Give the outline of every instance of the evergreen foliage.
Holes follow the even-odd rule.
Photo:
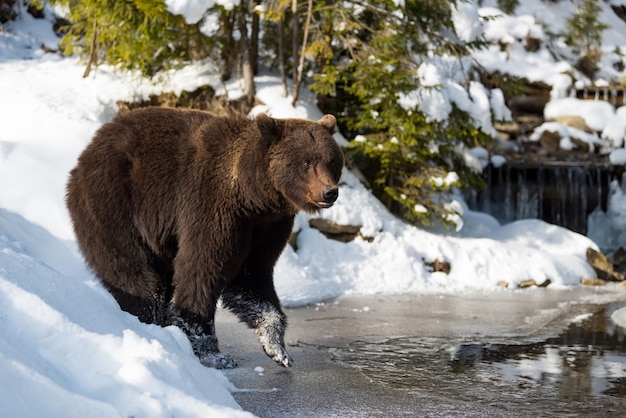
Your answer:
[[[519,0],[497,0],[498,7],[505,13],[510,14],[512,14],[515,10],[519,4]]]
[[[187,25],[182,16],[175,16],[169,13],[163,0],[53,0],[52,3],[67,6],[69,10],[68,19],[73,23],[62,40],[61,46],[66,54],[76,54],[87,60],[89,65],[104,62],[118,66],[122,69],[137,70],[147,76],[151,77],[161,70],[179,66],[193,59],[205,57],[210,54],[212,45],[208,38],[200,32],[199,25]]]
[[[326,13],[326,19],[341,22],[319,39],[325,40],[328,48],[333,48],[332,61],[325,57],[326,64],[310,87],[317,93],[333,97],[338,114],[348,133],[361,133],[367,139],[351,142],[348,152],[353,161],[360,167],[372,183],[374,193],[391,209],[413,222],[428,224],[435,219],[449,219],[452,211],[444,203],[452,186],[477,187],[482,184],[479,174],[468,168],[460,150],[483,144],[489,139],[476,125],[469,114],[457,108],[453,109],[447,121],[432,121],[417,107],[408,109],[400,105],[398,98],[413,92],[421,86],[416,74],[418,68],[429,56],[449,55],[460,59],[468,55],[471,49],[481,47],[482,41],[462,43],[455,34],[450,10],[457,3],[427,0],[405,1],[405,7],[397,7],[394,1],[383,1],[343,2],[354,6],[350,9],[340,7],[338,3],[326,1],[326,7],[318,7],[318,11]],[[458,180],[453,182],[442,181],[452,170],[458,174]],[[338,25],[339,31],[332,32]]]
[[[599,21],[599,15],[602,9],[597,0],[579,0],[576,11],[567,22],[568,36],[567,43],[579,51],[580,57],[576,67],[591,79],[597,71],[598,67],[597,65],[601,57],[600,45],[602,40],[602,32],[610,27]]]

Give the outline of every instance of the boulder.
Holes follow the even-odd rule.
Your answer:
[[[538,285],[534,279],[528,279],[530,280],[525,280],[519,283],[518,286],[518,287],[522,289]]]
[[[598,278],[582,278],[581,281],[581,285],[586,286],[602,286],[606,285],[606,281]]]
[[[320,218],[314,218],[309,221],[310,227],[318,230],[328,238],[342,242],[348,242],[353,240],[360,232],[361,226],[349,225],[341,225],[335,222]]]
[[[555,153],[559,151],[560,145],[561,137],[559,133],[545,130],[541,134],[539,141],[541,144],[544,151],[548,153]]]
[[[543,288],[547,287],[551,284],[551,280],[546,278],[543,282],[539,283],[535,280],[533,279],[529,279],[523,281],[518,284],[518,288],[522,289],[534,286]]]
[[[613,257],[613,264],[618,266],[622,266],[622,265],[626,266],[626,251],[623,247],[619,247],[614,253],[612,259]]]
[[[589,153],[591,149],[589,143],[587,142],[574,137],[573,137],[569,139],[571,140],[571,141],[575,146],[574,150],[572,150],[573,152],[584,153]]]
[[[589,133],[593,132],[586,122],[584,118],[580,116],[559,116],[552,119],[547,120],[550,121],[554,121],[559,123],[565,126],[573,128]]]
[[[441,261],[437,259],[436,259],[432,262],[425,262],[424,264],[431,269],[430,272],[442,272],[446,274],[447,275],[449,275],[451,269],[451,265],[449,262],[445,261]]]
[[[547,279],[543,280],[545,281],[537,285],[539,287],[545,288],[549,286],[551,284],[551,280],[547,278]]]
[[[596,273],[598,278],[604,280],[622,282],[626,277],[622,273],[615,271],[613,263],[602,253],[591,248],[587,248],[586,254],[587,262],[589,263]]]

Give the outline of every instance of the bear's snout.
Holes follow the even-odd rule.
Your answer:
[[[337,200],[338,196],[338,188],[336,187],[332,187],[328,186],[323,189],[322,194],[322,198],[323,202],[330,206]]]

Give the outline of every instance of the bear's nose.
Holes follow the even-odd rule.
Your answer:
[[[322,193],[322,197],[324,201],[328,203],[332,203],[336,201],[338,197],[338,188],[336,187],[325,187]]]

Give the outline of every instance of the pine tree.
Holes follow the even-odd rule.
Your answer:
[[[177,67],[193,59],[209,56],[213,46],[208,37],[201,33],[198,25],[187,25],[182,16],[175,16],[168,12],[164,0],[128,0],[124,1],[106,0],[55,0],[52,4],[60,4],[68,7],[69,12],[68,19],[73,23],[62,40],[61,46],[67,54],[77,54],[87,60],[86,76],[92,66],[104,62],[117,66],[121,69],[138,70],[143,74],[152,77],[160,70]]]
[[[601,57],[600,47],[602,39],[602,32],[610,27],[599,21],[599,15],[602,9],[597,0],[579,0],[576,12],[567,20],[568,38],[568,44],[575,48],[580,54],[580,59],[575,66],[591,79],[598,69],[598,64]]]
[[[432,121],[418,107],[406,108],[400,104],[399,97],[410,94],[421,86],[416,72],[429,56],[445,55],[459,59],[469,55],[470,51],[483,45],[481,40],[465,43],[456,38],[451,12],[456,3],[431,0],[406,1],[404,7],[398,7],[394,1],[375,0],[371,1],[325,2],[325,8],[318,5],[316,26],[324,33],[317,37],[317,43],[325,43],[325,47],[311,45],[311,51],[326,51],[330,49],[333,53],[322,52],[324,67],[316,76],[311,88],[319,94],[325,96],[338,115],[346,134],[362,133],[358,140],[351,142],[348,151],[350,157],[363,171],[371,181],[374,193],[391,209],[414,222],[427,224],[436,219],[448,220],[453,211],[445,203],[452,186],[478,187],[481,183],[480,177],[466,165],[460,149],[483,144],[489,138],[476,125],[469,114],[455,107],[446,121]],[[458,174],[458,180],[450,182],[442,181],[451,172]]]

